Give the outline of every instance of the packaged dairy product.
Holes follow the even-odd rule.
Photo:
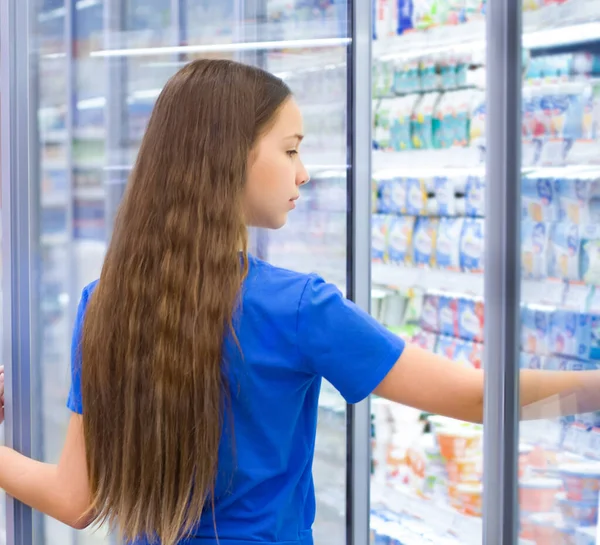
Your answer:
[[[579,340],[580,334],[578,330],[580,319],[580,313],[562,309],[557,309],[550,315],[550,352],[557,354],[566,356],[577,357],[579,353]]]
[[[455,183],[453,178],[449,176],[435,176],[433,179],[433,185],[435,205],[433,211],[434,215],[443,216],[454,216],[456,213]]]
[[[465,213],[467,216],[478,217],[483,217],[485,214],[485,183],[482,176],[474,175],[469,175],[466,182],[465,199]]]
[[[428,199],[426,183],[425,179],[421,177],[406,177],[406,213],[413,216],[426,215],[428,207]]]
[[[474,354],[475,348],[474,343],[460,339],[457,339],[457,344],[454,355],[454,361],[468,367],[481,368],[481,362],[474,358]]]
[[[460,270],[460,240],[464,222],[464,218],[455,217],[457,218],[441,218],[440,222],[436,247],[436,263],[438,267],[451,270]]]
[[[374,112],[374,144],[376,149],[386,150],[390,150],[391,146],[391,113],[392,99],[380,99],[377,103]]]
[[[537,354],[534,354],[525,352],[521,352],[520,357],[520,369],[540,369],[545,368],[543,363],[546,358]]]
[[[580,253],[581,249],[580,230],[579,226],[571,223],[562,222],[556,224],[552,227],[550,236],[551,246],[549,268],[548,274],[552,277],[573,281],[579,280],[580,276],[580,262],[581,258]]]
[[[380,98],[393,96],[394,76],[394,66],[392,61],[379,59],[373,59],[372,82],[372,87],[373,97]]]
[[[478,90],[474,90],[471,95],[469,134],[469,141],[471,145],[477,145],[481,143],[485,140],[486,102],[486,95],[484,91]]]
[[[421,90],[420,67],[420,62],[416,59],[404,59],[394,61],[394,92],[398,94],[415,93]]]
[[[414,29],[414,23],[413,19],[414,15],[414,4],[413,0],[397,0],[397,25],[396,34],[401,35]]]
[[[381,214],[376,214],[372,216],[372,260],[379,263],[387,261],[387,246],[389,223],[389,216]]]
[[[413,241],[413,257],[412,262],[418,266],[426,266],[435,267],[435,248],[438,230],[439,221],[437,218],[425,217],[421,217],[417,219]]]
[[[438,102],[441,94],[433,92],[424,95],[417,104],[414,111],[412,121],[412,130],[413,148],[418,149],[430,149],[434,147],[433,136],[433,121]]]
[[[437,344],[437,337],[435,333],[428,331],[421,331],[414,336],[411,342],[430,352],[434,352]]]
[[[392,217],[389,222],[388,233],[388,259],[390,263],[397,264],[408,264],[411,254],[410,250],[415,222],[415,218],[408,216]]]
[[[406,191],[407,185],[405,179],[390,172],[383,171],[373,175],[379,189],[379,204],[378,209],[380,213],[389,214],[405,214],[407,210],[406,205],[407,198]]]
[[[455,356],[457,350],[458,340],[452,337],[446,336],[439,336],[436,348],[435,353],[451,360],[454,360]]]
[[[474,272],[483,272],[484,244],[484,222],[482,219],[466,218],[463,223],[463,227],[460,239],[460,265],[462,270]]]
[[[439,311],[439,330],[441,334],[450,337],[459,337],[459,304],[458,299],[455,295],[449,294],[440,294],[438,299]]]
[[[553,308],[539,305],[524,305],[521,309],[521,347],[526,352],[542,355],[547,355],[550,351],[550,324]]]
[[[466,146],[470,139],[470,132],[469,123],[471,111],[471,102],[472,94],[471,90],[458,90],[444,93],[438,103],[434,113],[434,147],[439,148],[448,148],[454,146]]]
[[[412,124],[411,122],[415,106],[421,97],[418,95],[410,95],[392,99],[390,106],[390,146],[393,151],[401,151],[413,148],[412,133]]]
[[[395,35],[396,31],[397,9],[398,9],[396,0],[374,0],[375,4],[375,35],[378,40],[384,39]]]
[[[437,333],[440,331],[439,314],[439,305],[440,307],[439,295],[435,293],[429,293],[425,295],[421,317],[421,327],[427,331]]]
[[[580,277],[588,284],[596,286],[600,286],[600,227],[597,225],[587,225],[581,228],[581,240],[580,263]]]
[[[555,194],[553,180],[549,177],[523,177],[521,185],[522,218],[538,222],[552,222],[558,220],[558,199]]]
[[[434,57],[425,57],[420,60],[419,72],[421,88],[422,91],[436,91],[439,86],[439,77],[437,73],[437,66]]]
[[[459,336],[463,339],[478,342],[483,342],[484,328],[484,305],[482,300],[478,298],[461,297],[458,304],[459,320]]]
[[[548,277],[549,240],[550,224],[525,220],[522,222],[521,239],[521,270],[523,278],[538,279]]]
[[[579,225],[600,223],[600,184],[595,173],[585,174],[583,173],[575,176],[560,178],[555,180],[555,186],[559,199],[559,221],[568,221]]]

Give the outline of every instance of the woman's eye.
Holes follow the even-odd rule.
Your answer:
[[[291,157],[297,156],[298,152],[297,150],[290,150],[286,153]]]

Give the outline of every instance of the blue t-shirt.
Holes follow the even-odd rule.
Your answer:
[[[235,441],[235,456],[229,444],[229,430],[225,430],[221,447],[215,494],[215,512],[219,542],[223,545],[254,545],[258,542],[274,545],[312,545],[311,529],[315,515],[315,499],[312,472],[320,386],[323,377],[336,387],[349,404],[359,402],[372,393],[396,362],[404,349],[403,341],[341,295],[338,289],[315,275],[306,275],[278,268],[251,257],[249,273],[243,287],[242,309],[236,331],[243,353],[243,361],[233,344],[226,341],[225,349],[230,367],[231,398]],[[74,330],[72,353],[72,383],[67,406],[78,414],[83,412],[80,378],[81,361],[79,345],[86,306],[96,283],[84,288]],[[216,544],[210,507],[198,525],[193,545],[211,545]]]

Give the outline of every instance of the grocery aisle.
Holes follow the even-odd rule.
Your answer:
[[[392,330],[426,348],[468,366],[485,369],[484,312],[496,312],[484,306],[484,276],[487,178],[486,160],[494,151],[486,143],[486,108],[488,70],[499,70],[499,66],[486,66],[486,2],[434,2],[374,0],[373,57],[373,169],[372,250],[373,314]],[[514,65],[522,77],[522,132],[511,136],[516,143],[522,138],[522,176],[520,200],[512,203],[515,221],[521,221],[521,339],[517,364],[524,368],[563,369],[597,369],[599,365],[596,257],[600,171],[599,1],[570,0],[562,2],[522,2],[523,57]],[[483,427],[398,408],[378,398],[373,403],[372,535],[380,542],[482,544],[482,534],[482,514]],[[521,425],[518,443],[520,524],[521,544],[596,544],[600,474],[600,422],[596,413]]]

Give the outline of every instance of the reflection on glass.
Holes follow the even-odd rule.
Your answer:
[[[372,88],[373,99],[372,210],[372,314],[392,331],[421,347],[472,368],[483,368],[484,315],[483,286],[485,165],[484,160],[485,69],[481,43],[485,40],[484,2],[471,2],[468,9],[434,11],[396,12],[385,2],[376,2],[374,26]],[[374,397],[372,401],[371,538],[384,542],[480,545],[482,532],[482,475],[483,461],[482,426],[428,414]]]
[[[600,67],[596,39],[577,43],[578,30],[576,26],[563,28],[563,34],[572,40],[566,45],[558,35],[555,41],[549,38],[542,49],[532,48],[527,53],[523,84],[523,96],[521,213],[521,368],[576,371],[600,368],[600,346],[598,342],[598,325],[600,318],[599,277],[600,221],[597,204],[600,193],[600,171],[597,166]],[[520,423],[519,470],[520,535],[528,543],[547,545],[592,545],[596,543],[600,484],[600,412],[575,416]],[[564,7],[564,13],[577,18],[580,1]]]

